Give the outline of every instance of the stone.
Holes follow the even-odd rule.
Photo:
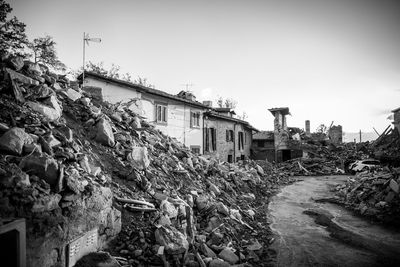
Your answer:
[[[170,218],[176,218],[178,215],[178,211],[172,203],[166,200],[163,200],[160,205],[160,208],[163,213]]]
[[[53,194],[51,195],[43,196],[35,201],[32,208],[32,212],[36,213],[41,212],[51,211],[57,208],[59,208],[59,205],[58,205],[62,197],[60,194]]]
[[[217,256],[213,250],[208,247],[205,243],[203,243],[200,245],[200,249],[203,254],[207,257],[216,258]]]
[[[62,125],[56,128],[56,132],[60,134],[64,137],[67,142],[72,142],[73,140],[73,134],[72,130],[68,127],[64,125]]]
[[[61,146],[61,142],[51,134],[50,135],[45,138],[47,139],[45,139],[48,144],[51,148],[53,148]]]
[[[116,112],[112,114],[111,117],[112,119],[118,122],[122,122],[122,118],[120,113]]]
[[[259,243],[257,239],[256,239],[254,240],[253,240],[251,244],[247,246],[247,250],[257,251],[261,249],[262,249],[262,245]]]
[[[55,159],[45,154],[34,153],[30,155],[23,158],[20,163],[19,166],[22,170],[27,172],[30,174],[34,174],[44,180],[53,187],[57,185],[58,179],[59,166]]]
[[[89,161],[87,155],[82,155],[81,157],[80,155],[79,163],[82,169],[84,169],[87,173],[91,173],[91,168],[89,164]]]
[[[41,145],[34,143],[30,143],[32,144],[24,144],[23,148],[23,152],[26,154],[29,154],[35,151],[41,153],[42,151]]]
[[[209,188],[211,192],[215,192],[213,193],[217,196],[221,194],[221,192],[217,186],[211,183],[209,183]]]
[[[264,175],[264,171],[261,166],[257,165],[256,164],[257,172],[259,175]]]
[[[72,191],[76,194],[79,194],[84,191],[86,185],[85,184],[81,179],[79,173],[76,169],[72,169],[64,178],[66,182],[66,186]]]
[[[54,90],[58,91],[62,91],[62,89],[60,85],[58,84],[60,83],[55,82],[52,86]]]
[[[43,74],[42,69],[41,69],[39,64],[27,61],[25,63],[26,70],[27,68],[28,73],[35,75],[40,76]]]
[[[134,129],[138,129],[141,128],[141,122],[139,117],[135,116],[132,121],[131,124],[131,125]]]
[[[102,118],[102,119],[98,120],[100,121],[95,125],[96,129],[96,133],[95,140],[100,143],[104,145],[106,145],[112,147],[115,145],[114,136],[111,125],[108,121],[108,120]]]
[[[88,106],[90,105],[91,101],[89,98],[85,97],[83,98],[80,99],[80,100],[83,105]]]
[[[218,258],[219,257],[224,260],[231,264],[234,264],[238,262],[239,261],[239,257],[229,248],[225,248],[218,254]]]
[[[31,109],[39,113],[45,117],[47,121],[54,121],[58,120],[61,116],[61,109],[57,102],[53,102],[55,98],[55,96],[54,96],[49,97],[53,100],[49,100],[52,101],[55,105],[59,107],[55,108],[36,102],[28,101],[27,104]]]
[[[399,184],[393,179],[391,179],[390,182],[389,187],[390,185],[390,187],[395,193],[399,193]]]
[[[229,208],[226,207],[222,202],[218,202],[216,205],[217,209],[218,212],[226,216],[230,215],[229,214]]]
[[[27,133],[26,133],[24,129],[16,127],[13,128],[9,130],[0,137],[0,150],[15,155],[21,155],[23,149],[23,145],[32,143],[33,141],[32,137]]]
[[[28,85],[39,85],[39,83],[38,81],[26,76],[15,71],[10,69],[6,68],[6,72],[8,73],[11,80],[20,82],[21,83]]]
[[[43,77],[48,84],[53,85],[56,81],[57,80],[53,77],[49,75],[45,74],[44,76],[43,74]]]
[[[129,153],[127,157],[127,159],[133,166],[134,167],[140,170],[143,170],[147,168],[150,164],[149,156],[148,155],[148,151],[146,147],[133,147],[132,152]]]
[[[24,64],[24,61],[22,57],[16,56],[12,56],[14,57],[9,58],[8,62],[9,64],[14,70],[19,71],[23,68]]]
[[[133,253],[134,257],[138,257],[142,255],[143,251],[144,250],[138,249],[136,250],[134,250]]]
[[[189,246],[189,244],[184,235],[175,228],[171,226],[161,226],[160,228],[156,229],[155,233],[155,237],[157,244],[158,244],[165,247],[166,252],[173,254],[183,253],[188,250]]]
[[[68,98],[75,102],[77,100],[81,98],[82,96],[82,94],[70,88],[68,88],[64,93]]]
[[[59,103],[58,104],[57,97],[54,95],[53,95],[51,96],[45,100],[44,99],[43,103],[48,105],[49,106],[53,108],[60,113],[60,117],[62,113],[62,108]]]
[[[41,84],[33,88],[34,93],[34,97],[37,99],[41,99],[46,98],[52,95],[54,95],[54,91],[46,85],[45,84]]]
[[[214,259],[211,261],[210,262],[208,266],[211,267],[229,267],[230,265],[230,264],[226,262],[219,259]]]

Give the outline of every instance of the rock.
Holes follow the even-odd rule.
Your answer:
[[[134,250],[133,253],[134,257],[138,257],[142,255],[143,251],[144,250],[138,249],[136,250]]]
[[[239,261],[239,257],[229,248],[225,248],[218,254],[218,258],[219,257],[224,260],[231,264],[234,264],[238,262]]]
[[[218,202],[216,205],[217,209],[218,212],[226,216],[230,215],[229,214],[229,208],[226,207],[222,202]]]
[[[59,166],[55,159],[45,154],[36,154],[34,153],[22,159],[19,165],[21,169],[31,174],[34,174],[44,180],[53,187],[57,185],[58,179]]]
[[[31,78],[17,72],[10,69],[6,68],[6,72],[8,73],[11,80],[20,82],[21,83],[28,85],[39,85],[39,82]]]
[[[200,246],[201,252],[207,257],[216,258],[217,256],[213,250],[208,247],[205,243],[202,243]]]
[[[112,133],[112,128],[108,120],[102,118],[99,121],[96,125],[96,133],[95,140],[100,143],[104,145],[106,145],[112,147],[115,145],[114,136],[113,131]]]
[[[53,85],[53,89],[57,91],[62,91],[62,89],[60,85],[58,84],[60,83],[55,82]]]
[[[112,114],[111,117],[113,119],[118,122],[122,122],[122,118],[120,113],[116,112]]]
[[[51,96],[45,100],[44,99],[43,103],[48,105],[49,106],[53,108],[58,112],[60,113],[60,117],[62,113],[62,109],[57,100],[57,97],[54,95],[53,95]]]
[[[28,134],[26,133],[24,129],[16,127],[13,128],[9,130],[0,137],[0,150],[4,151],[11,154],[17,155],[21,155],[21,154],[23,150],[23,145],[32,143],[33,141],[32,137]]]
[[[53,210],[60,207],[58,205],[62,197],[58,194],[53,194],[51,195],[43,196],[35,201],[32,208],[32,212],[36,213],[40,212],[44,212]]]
[[[252,193],[247,193],[249,194],[245,194],[241,196],[242,198],[248,201],[254,201],[256,198],[254,194]]]
[[[258,174],[262,176],[264,175],[264,171],[261,166],[257,165],[256,164],[257,172]]]
[[[61,116],[61,107],[60,107],[55,99],[55,96],[51,96],[49,101],[53,104],[52,106],[48,106],[37,102],[28,101],[27,104],[31,109],[39,113],[45,117],[47,121],[53,121],[58,120]],[[56,108],[52,107],[55,106]]]
[[[45,139],[49,146],[52,148],[56,147],[61,146],[61,142],[57,139],[51,134],[49,136],[48,135],[46,139]]]
[[[262,245],[257,241],[259,240],[254,239],[256,240],[253,240],[252,244],[251,244],[248,246],[247,247],[248,250],[256,251],[262,249]]]
[[[70,88],[68,88],[64,93],[67,97],[73,101],[75,101],[81,98],[82,96],[82,94]]]
[[[44,76],[43,74],[43,77],[48,84],[53,85],[56,81],[57,80],[53,77],[49,75],[45,74]]]
[[[29,154],[33,152],[34,151],[41,153],[42,151],[42,149],[40,145],[35,143],[30,143],[32,144],[24,144],[23,148],[23,152],[26,154]]]
[[[62,126],[57,127],[55,131],[59,134],[60,134],[64,137],[67,142],[72,142],[73,140],[73,134],[72,130],[68,127],[64,125],[60,125]]]
[[[160,208],[163,213],[170,218],[176,218],[178,215],[178,211],[173,204],[166,200],[163,200],[160,205]]]
[[[155,233],[155,237],[157,244],[158,244],[165,247],[166,252],[173,254],[183,253],[188,250],[189,246],[189,244],[184,235],[175,228],[171,226],[161,226],[160,228],[156,229]]]
[[[34,93],[34,97],[37,99],[41,99],[49,97],[52,95],[54,95],[54,91],[46,85],[45,84],[41,84],[33,88]]]
[[[391,179],[390,182],[389,187],[390,185],[390,187],[395,193],[399,193],[399,185],[395,180]]]
[[[213,193],[217,196],[221,194],[221,192],[217,186],[211,183],[209,183],[209,188],[211,192],[215,192]]]
[[[66,186],[72,191],[76,194],[79,194],[84,191],[86,184],[80,177],[80,176],[79,172],[75,169],[71,169],[73,170],[69,170],[65,173],[67,174],[64,178],[66,182]]]
[[[132,121],[131,124],[131,125],[134,129],[138,129],[141,128],[141,122],[139,117],[135,116]]]
[[[42,69],[41,69],[39,64],[27,61],[25,63],[26,70],[27,68],[28,73],[35,75],[40,76],[43,74]]]
[[[208,266],[211,267],[229,267],[230,265],[230,264],[226,262],[219,259],[213,259],[209,264]]]
[[[22,57],[16,56],[12,56],[14,57],[9,58],[8,62],[11,67],[12,68],[17,71],[21,70],[22,69],[24,65],[24,61]]]
[[[85,97],[86,98],[81,98],[80,100],[83,105],[88,106],[90,105],[91,101],[89,98]]]
[[[128,154],[127,159],[134,167],[140,170],[143,170],[147,168],[150,164],[149,156],[148,155],[148,151],[146,147],[133,147],[133,148],[132,152]]]

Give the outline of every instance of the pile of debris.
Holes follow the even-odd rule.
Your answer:
[[[112,105],[102,102],[88,92],[80,90],[76,83],[53,73],[43,66],[12,56],[1,61],[0,91],[2,95],[0,99],[0,218],[25,218],[27,222],[27,260],[33,266],[65,265],[66,244],[93,229],[98,227],[99,249],[112,237],[122,230],[118,237],[109,247],[109,252],[128,266],[162,264],[173,263],[177,265],[202,266],[226,266],[239,263],[251,263],[257,265],[267,265],[270,258],[268,247],[273,240],[266,221],[268,200],[277,190],[279,185],[294,182],[287,172],[266,163],[261,166],[255,162],[247,161],[236,165],[223,163],[196,155],[174,139],[167,137],[139,116],[140,111],[135,109],[134,101]]]
[[[400,195],[399,191],[400,179],[400,168],[390,169],[386,167],[385,168],[371,172],[366,171],[348,179],[345,184],[339,185],[335,189],[338,202],[344,204],[349,208],[354,210],[360,214],[385,223],[392,224],[396,226],[400,226]]]

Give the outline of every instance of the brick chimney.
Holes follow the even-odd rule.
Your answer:
[[[305,123],[305,130],[306,136],[310,136],[311,135],[310,130],[310,120],[306,120]]]

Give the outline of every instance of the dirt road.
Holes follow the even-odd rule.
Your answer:
[[[270,212],[271,228],[276,234],[276,240],[272,247],[277,251],[277,266],[399,266],[400,260],[400,232],[372,224],[340,206],[330,203],[322,203],[315,201],[322,198],[328,198],[332,196],[329,187],[344,181],[348,176],[325,176],[321,177],[303,177],[301,181],[286,187],[276,196],[272,200],[269,206]]]

